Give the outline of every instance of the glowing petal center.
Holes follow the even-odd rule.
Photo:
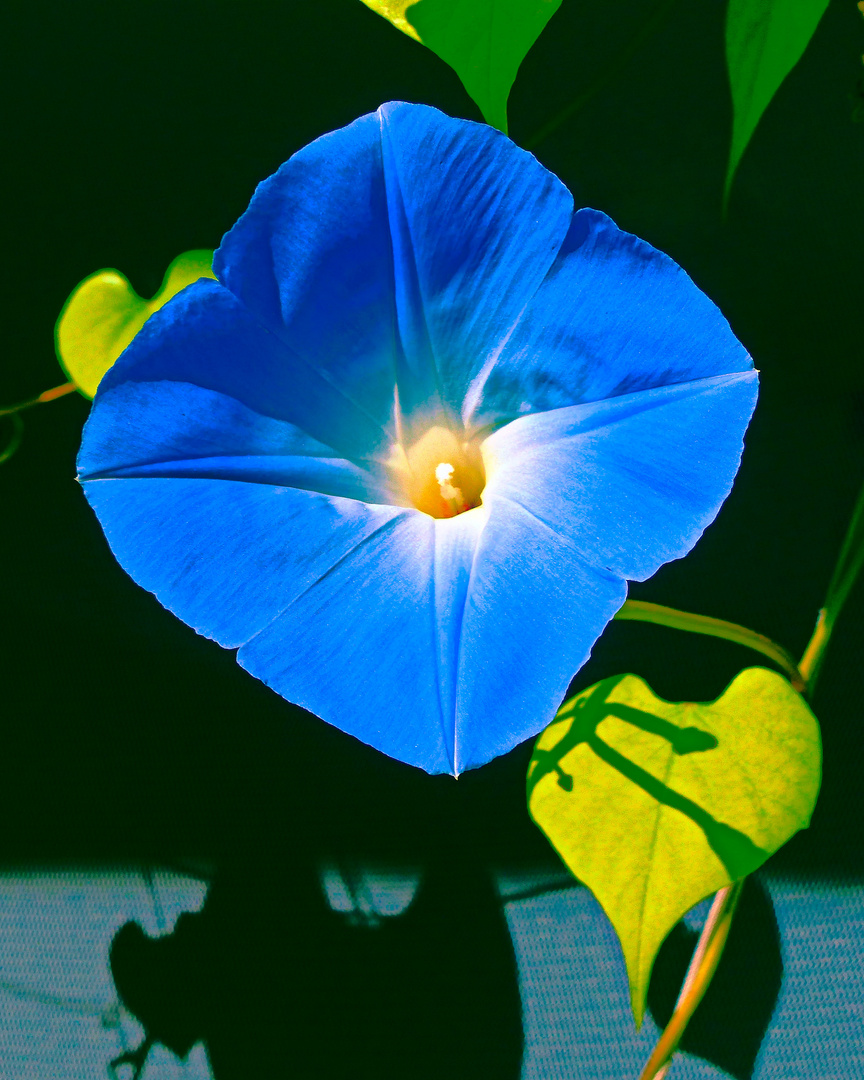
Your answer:
[[[471,442],[462,442],[449,427],[433,425],[407,449],[395,448],[391,460],[401,488],[408,499],[416,508],[436,518],[452,517],[480,505],[486,477],[479,448]]]

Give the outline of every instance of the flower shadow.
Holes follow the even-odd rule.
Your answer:
[[[523,1042],[516,964],[501,904],[490,875],[471,863],[428,866],[412,902],[402,913],[369,920],[349,918],[329,907],[314,860],[301,856],[275,867],[272,861],[245,862],[215,876],[201,913],[182,914],[171,934],[150,939],[137,923],[127,923],[115,934],[109,960],[118,995],[146,1029],[140,1057],[157,1041],[182,1058],[203,1040],[215,1080],[243,1080],[255,1074],[390,1079],[412,1076],[518,1080]],[[130,1055],[119,1064],[145,1066]]]

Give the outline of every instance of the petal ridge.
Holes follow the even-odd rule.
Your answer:
[[[449,643],[449,649],[439,661],[439,669],[446,674],[446,700],[442,699],[442,711],[447,725],[452,725],[452,735],[445,731],[453,775],[458,775],[457,717],[459,705],[459,679],[463,622],[471,586],[472,575],[479,544],[488,520],[488,510],[480,507],[455,518],[434,521],[433,575],[438,593],[442,591],[438,584],[439,574],[442,586],[449,586],[451,593],[444,606],[435,605],[435,641],[440,657],[443,646]],[[466,554],[470,548],[470,557],[466,572]],[[449,565],[444,566],[444,556],[449,556]]]
[[[438,536],[433,522],[432,552],[433,564],[430,576],[430,616],[432,624],[434,679],[437,702],[437,711],[442,740],[449,765],[454,768],[455,753],[453,748],[454,740],[448,732],[448,716],[445,708],[443,691],[444,667],[441,656],[441,629],[438,608],[438,590],[437,579],[439,567]]]
[[[584,208],[573,214],[567,236],[526,313],[490,372],[474,405],[472,420],[481,429],[521,415],[589,401],[719,373],[752,369],[752,360],[734,336],[727,320],[679,265],[666,254],[621,229],[600,211]]]
[[[526,515],[555,537],[570,547],[576,557],[580,558],[583,563],[591,569],[608,572],[614,577],[619,578],[606,568],[597,565],[586,559],[571,537],[555,527],[541,516],[527,507],[511,494],[507,495],[499,493],[495,493],[489,497],[508,504]]]
[[[153,478],[170,479],[230,480],[281,488],[289,487],[312,493],[361,501],[368,504],[397,505],[369,473],[345,459],[270,454],[173,459],[91,473],[84,478],[88,483],[112,479],[135,480]]]
[[[419,273],[415,245],[402,187],[397,160],[392,145],[392,138],[386,113],[379,109],[377,115],[379,122],[383,180],[386,196],[389,230],[392,253],[392,266],[397,337],[403,355],[416,378],[419,373],[416,369],[418,361],[421,366],[422,375],[426,375],[426,366],[431,371],[435,393],[442,412],[447,411],[438,361],[430,330],[423,287]],[[413,348],[407,347],[404,338],[406,320],[412,313],[418,325],[420,342],[415,335],[412,344],[415,348],[422,343],[422,351],[425,355],[416,358],[412,357]],[[408,271],[405,291],[410,294],[401,298],[400,277],[397,268]],[[395,378],[398,386],[398,365]],[[421,387],[424,380],[421,375]]]
[[[685,556],[715,518],[734,481],[743,448],[743,435],[755,405],[757,382],[755,370],[627,395],[591,405],[579,405],[522,417],[500,429],[482,444],[487,464],[488,498],[507,496],[533,512],[540,521],[565,524],[587,562],[629,580],[644,580],[666,562]],[[634,402],[663,408],[632,408]]]
[[[271,618],[267,624],[263,626],[248,638],[239,646],[238,659],[241,651],[263,633],[295,604],[304,598],[331,575],[341,568],[345,563],[370,541],[396,526],[399,521],[409,515],[409,511],[404,510],[395,514],[357,542],[344,553],[325,571],[293,598]]]
[[[433,626],[429,616],[432,551],[431,519],[406,512],[378,545],[363,546],[354,553],[355,562],[340,565],[316,588],[309,591],[267,629],[237,654],[242,666],[278,692],[351,735],[404,762],[434,773],[453,771],[443,739],[435,683]]]
[[[462,410],[462,420],[466,428],[473,427],[472,418],[482,399],[485,386],[507,346],[520,327],[540,291],[559,258],[569,234],[569,230],[562,235],[558,248],[551,256],[544,276],[535,283],[533,290],[526,299],[522,307],[501,339],[485,359],[480,369],[471,381],[465,393]]]
[[[391,133],[404,190],[407,177],[407,202],[416,252],[424,259],[419,269],[426,300],[427,317],[445,400],[455,417],[461,417],[465,389],[489,352],[496,349],[525,306],[525,296],[537,289],[555,260],[566,235],[573,212],[573,198],[564,185],[529,153],[486,125],[450,119],[431,107],[392,102],[379,108]]]
[[[464,656],[460,672],[460,705],[457,717],[457,771],[475,767],[510,749],[548,724],[577,671],[590,655],[593,644],[626,597],[626,583],[617,575],[588,566],[571,544],[541,525],[521,508],[490,497],[489,533],[477,549],[474,586],[466,610],[463,637]]]
[[[585,435],[623,422],[686,397],[699,395],[704,391],[742,383],[758,382],[758,371],[750,369],[641,389],[624,394],[563,406],[517,417],[497,428],[483,441],[491,448],[503,437],[512,438],[516,432],[528,434],[517,448],[518,455],[534,453],[539,446],[547,447],[570,440],[576,435]],[[576,430],[549,438],[538,438],[537,431],[553,429],[568,415],[575,417],[586,417]],[[511,461],[517,459],[511,450]],[[632,406],[631,411],[625,412],[628,406]]]
[[[296,402],[285,400],[285,372],[292,366],[284,362],[286,353],[316,386],[307,387],[319,395],[318,408],[328,395],[335,395],[362,423],[365,433],[363,439],[378,446],[386,436],[380,421],[324,376],[322,371],[299,356],[248,303],[220,281],[202,279],[183,290],[151,317],[103,378],[94,401],[100,402],[109,391],[125,382],[184,382],[204,390],[222,394],[267,417],[298,424]],[[232,366],[224,364],[224,355],[247,348],[254,343],[265,358],[259,361],[257,375],[272,374],[276,392],[265,397],[249,378],[242,390],[235,358]],[[201,351],[205,347],[221,349],[223,365],[213,363]],[[274,364],[277,353],[281,361],[280,365]],[[227,335],[221,324],[230,327]],[[345,456],[357,457],[354,451]]]

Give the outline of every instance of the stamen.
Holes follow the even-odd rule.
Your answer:
[[[454,486],[450,483],[454,474],[454,468],[451,464],[442,462],[435,468],[435,478],[439,485],[442,498],[454,515],[462,512],[465,508],[465,502],[463,494],[460,488]]]

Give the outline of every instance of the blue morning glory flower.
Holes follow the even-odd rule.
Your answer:
[[[283,696],[389,755],[432,772],[461,772],[500,755],[546,726],[602,629],[626,598],[626,579],[642,580],[691,549],[730,491],[758,388],[753,365],[720,313],[674,262],[594,210],[577,210],[567,189],[529,154],[488,126],[449,118],[430,107],[392,102],[305,147],[264,182],[215,255],[216,280],[199,280],[153,316],[101,382],[78,458],[81,481],[118,560],[133,578],[197,631],[238,652],[239,663]]]

